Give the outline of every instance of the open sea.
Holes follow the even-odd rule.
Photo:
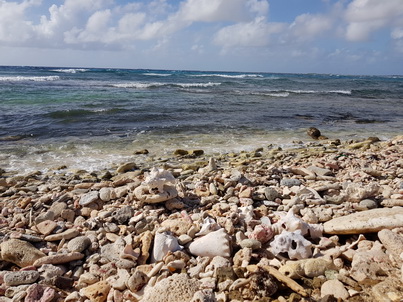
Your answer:
[[[177,149],[203,149],[207,153],[216,153],[249,150],[270,145],[291,146],[295,140],[310,141],[305,129],[315,126],[331,139],[359,139],[371,136],[387,139],[403,133],[403,76],[357,76],[326,74],[295,74],[163,70],[0,66],[0,168],[23,173],[66,165],[71,169],[97,170],[109,167],[114,163],[138,160],[139,155],[132,155],[135,150],[148,149],[152,155],[163,156]]]

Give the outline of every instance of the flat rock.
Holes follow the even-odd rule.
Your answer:
[[[20,240],[16,239],[11,239],[4,242],[0,245],[1,249],[1,258],[6,261],[16,264],[20,267],[24,267],[32,265],[36,260],[41,258],[45,256],[45,254],[36,248],[31,244],[25,241]]]
[[[99,192],[97,191],[92,191],[82,195],[79,202],[80,205],[85,206],[97,200],[98,200],[99,196]]]
[[[48,235],[57,227],[57,223],[53,220],[46,220],[41,222],[34,227],[35,230],[44,235]]]
[[[357,212],[346,216],[338,217],[324,223],[324,233],[331,234],[356,234],[377,232],[383,229],[392,229],[398,227],[403,227],[403,207],[396,207],[394,208],[383,208],[373,209],[361,212]]]
[[[84,258],[84,254],[82,254],[78,252],[71,252],[73,253],[63,254],[58,254],[46,256],[39,259],[34,262],[33,265],[37,267],[41,266],[44,264],[61,264],[66,263]]]
[[[73,228],[72,229],[68,229],[65,231],[61,233],[49,235],[44,238],[47,241],[56,241],[61,240],[63,239],[68,240],[75,237],[79,235],[80,233],[77,229]]]

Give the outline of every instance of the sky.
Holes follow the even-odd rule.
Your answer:
[[[392,75],[403,75],[403,0],[136,0],[0,0],[0,65],[120,68],[263,72]]]

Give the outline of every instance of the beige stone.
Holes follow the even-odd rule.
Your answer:
[[[340,299],[345,300],[349,297],[349,293],[348,292],[344,286],[343,283],[336,279],[332,279],[334,280],[329,280],[324,283],[321,288],[321,296],[323,297],[327,295],[333,295],[336,299]]]
[[[379,208],[361,212],[357,212],[346,216],[338,217],[324,223],[324,233],[331,234],[355,234],[377,232],[383,229],[392,229],[398,227],[403,227],[403,207],[397,207],[393,208]]]
[[[75,237],[79,235],[80,233],[78,230],[73,228],[74,229],[69,229],[61,233],[49,235],[44,238],[47,241],[56,241],[64,239],[67,240]]]
[[[44,264],[59,264],[66,263],[84,258],[84,254],[77,252],[71,252],[73,253],[51,255],[43,257],[37,260],[32,264],[37,267],[38,267]]]
[[[21,267],[31,266],[35,261],[45,256],[45,254],[36,248],[31,244],[25,241],[20,240],[16,239],[11,239],[6,241],[1,244],[1,258],[6,261],[13,263]]]
[[[48,235],[56,228],[57,224],[55,221],[51,220],[46,220],[41,222],[34,227],[34,230],[46,236],[47,235]]]
[[[101,281],[87,287],[82,290],[82,293],[92,302],[102,302],[106,301],[109,292],[111,288],[107,281]]]
[[[402,253],[403,249],[403,235],[398,234],[391,231],[392,230],[385,229],[378,232],[378,236],[380,240],[387,250],[393,255],[396,260],[400,259],[400,254]],[[402,258],[400,261],[403,260]]]

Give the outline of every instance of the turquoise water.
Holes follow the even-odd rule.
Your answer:
[[[73,168],[98,169],[115,162],[133,159],[133,151],[146,148],[155,154],[168,153],[177,148],[202,148],[209,152],[221,152],[247,150],[272,144],[289,145],[294,140],[309,140],[305,133],[306,128],[315,126],[330,138],[352,139],[376,136],[386,139],[402,133],[403,117],[403,76],[355,76],[308,74],[291,74],[190,71],[105,69],[34,67],[12,67],[2,66],[0,70],[0,157],[3,168],[29,171],[64,162]]]

